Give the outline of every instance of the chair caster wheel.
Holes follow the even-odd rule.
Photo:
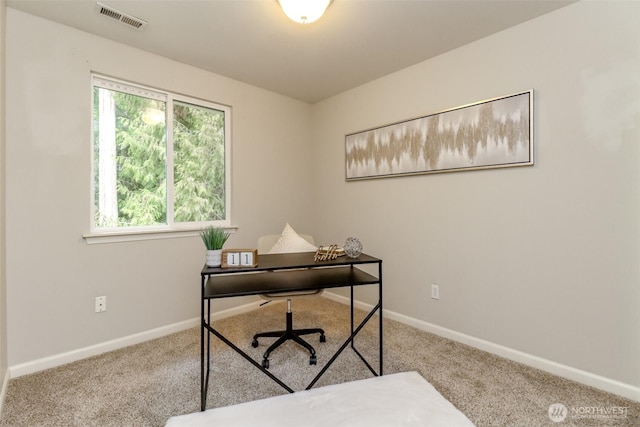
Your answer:
[[[269,360],[267,359],[263,359],[262,363],[262,367],[265,369],[269,369]]]
[[[317,363],[317,357],[314,355],[313,354],[310,358],[310,365],[316,365]]]
[[[253,339],[252,343],[251,344],[253,348],[257,348],[259,344],[258,345],[258,341],[257,339]]]
[[[320,334],[320,338],[319,341],[322,342],[326,342],[326,337],[323,333],[321,336]]]

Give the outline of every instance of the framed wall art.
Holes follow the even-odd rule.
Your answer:
[[[500,168],[533,165],[533,90],[474,103],[433,114],[351,134],[345,135],[346,181],[376,178],[494,168]]]

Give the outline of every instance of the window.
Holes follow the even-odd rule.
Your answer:
[[[229,194],[230,108],[204,101],[93,75],[93,206],[92,231],[135,231],[149,229],[179,229],[198,228],[206,224],[229,225]]]

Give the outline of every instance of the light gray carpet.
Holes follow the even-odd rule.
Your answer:
[[[199,327],[186,331],[42,372],[10,380],[0,426],[162,426],[170,416],[199,411],[200,357],[200,336]],[[640,426],[640,404],[572,382],[389,320],[385,320],[385,374],[416,370],[478,426],[601,426],[605,425]],[[315,337],[309,339],[318,352],[318,366],[310,366],[308,354],[290,341],[274,353],[270,359],[271,371],[296,390],[303,389],[348,335],[349,307],[321,297],[311,297],[294,300],[294,326],[299,328],[321,326],[326,330],[327,342],[320,344]],[[212,337],[214,355],[207,408],[213,408],[287,393],[242,358]],[[250,346],[254,332],[283,328],[286,305],[281,302],[269,304],[257,311],[218,321],[216,327],[258,360],[272,339],[263,339],[256,350]],[[316,386],[320,386],[371,377],[370,373],[348,347]],[[561,423],[552,423],[548,416],[548,407],[555,403],[562,403],[568,408],[597,408],[626,407],[626,418],[574,418],[571,414]],[[356,342],[360,351],[370,357],[373,366],[377,367],[377,317],[363,332]]]

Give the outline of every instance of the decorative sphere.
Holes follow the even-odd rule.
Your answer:
[[[357,238],[353,237],[350,237],[345,240],[344,249],[345,253],[351,258],[357,258],[362,252],[363,246],[361,242]]]

